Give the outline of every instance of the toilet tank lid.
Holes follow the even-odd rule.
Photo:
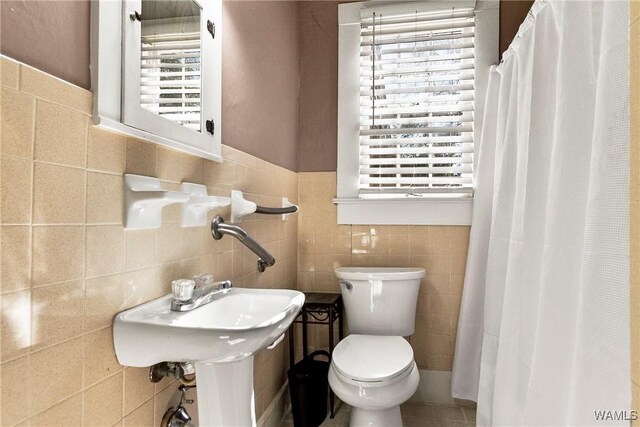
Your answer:
[[[350,280],[404,280],[419,279],[425,276],[425,269],[419,268],[368,267],[341,267],[334,270],[336,275],[339,279]]]

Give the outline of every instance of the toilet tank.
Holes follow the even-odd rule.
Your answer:
[[[425,270],[421,268],[385,268],[363,267],[345,267],[334,270],[339,281],[350,334],[385,335],[408,336],[413,334],[415,329],[415,315],[419,289],[421,281],[425,274]]]

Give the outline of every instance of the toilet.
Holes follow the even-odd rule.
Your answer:
[[[415,329],[415,314],[420,284],[426,270],[419,268],[386,268],[350,267],[336,269],[335,274],[339,279],[350,335],[338,343],[333,352],[328,379],[332,390],[341,400],[351,406],[350,426],[402,427],[400,405],[409,399],[417,389],[419,381],[418,369],[414,360],[412,346],[402,337],[412,335]]]

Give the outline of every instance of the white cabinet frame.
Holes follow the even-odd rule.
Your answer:
[[[129,18],[129,14],[136,10],[140,11],[140,0],[100,0],[91,2],[91,83],[93,95],[93,124],[99,127],[132,136],[215,161],[222,161],[221,150],[221,97],[222,47],[222,0],[208,0],[198,3],[203,7],[201,15],[202,71],[202,102],[201,107],[202,131],[199,133],[147,111],[139,106],[139,83],[140,67],[124,66],[125,49],[137,49],[138,55],[140,51],[140,22],[133,23]],[[124,107],[137,104],[141,114],[140,126],[135,127],[124,124]],[[125,25],[128,32],[137,29],[138,35],[137,47],[130,42],[127,47],[124,35]],[[214,135],[207,133],[203,123],[211,118],[214,122]],[[208,18],[215,24],[215,38],[205,29]],[[124,96],[136,97],[137,102],[123,103]],[[153,133],[139,128],[153,129]]]

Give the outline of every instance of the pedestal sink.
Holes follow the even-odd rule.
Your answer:
[[[170,309],[172,295],[154,300],[118,314],[115,319],[113,327],[115,351],[120,364],[133,367],[149,367],[162,361],[195,363],[200,426],[256,426],[253,387],[253,353],[269,346],[285,333],[304,303],[304,294],[292,290],[231,288],[216,300],[189,312],[175,312]]]

